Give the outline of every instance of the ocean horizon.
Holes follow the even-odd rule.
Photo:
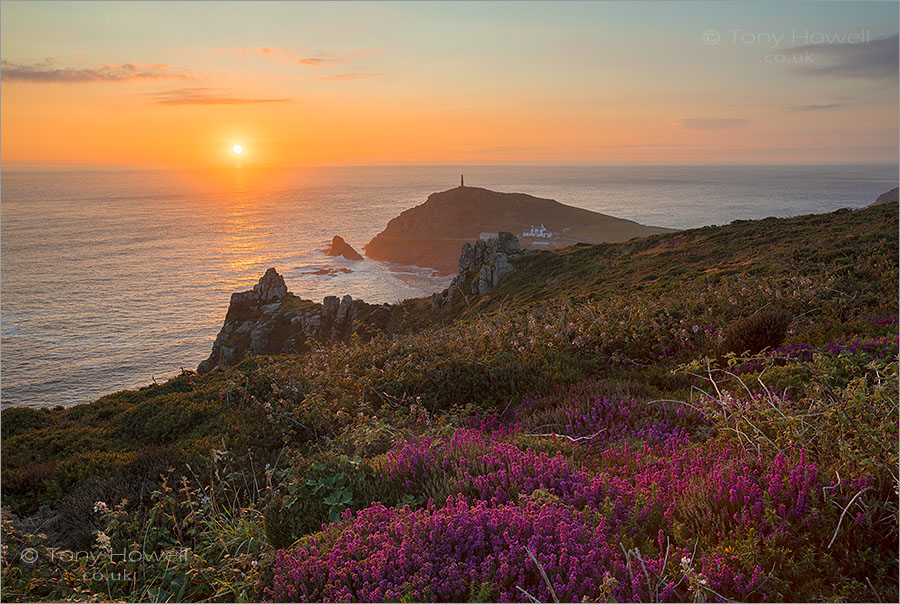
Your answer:
[[[649,225],[683,229],[772,216],[783,217],[863,207],[897,184],[898,167],[890,164],[776,166],[386,166],[298,168],[229,168],[210,170],[5,170],[2,174],[2,404],[40,407],[91,402],[102,395],[167,379],[205,359],[224,318],[231,293],[249,289],[270,265],[282,273],[291,292],[319,303],[325,295],[350,295],[372,303],[393,302],[438,292],[450,280],[430,269],[367,260],[356,262],[327,256],[320,251],[333,235],[341,235],[358,251],[398,213],[424,202],[430,193],[454,188],[464,172],[467,185],[507,192],[522,192]]]

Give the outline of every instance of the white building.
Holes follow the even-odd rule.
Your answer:
[[[541,224],[538,228],[532,225],[531,230],[522,232],[522,237],[540,238],[549,239],[553,237],[553,232],[549,231],[545,228],[544,224]]]

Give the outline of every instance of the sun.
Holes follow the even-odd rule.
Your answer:
[[[240,154],[243,152],[243,148],[241,144],[237,144],[235,145],[234,145],[232,151],[236,154]]]

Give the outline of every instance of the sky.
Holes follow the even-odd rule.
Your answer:
[[[0,6],[0,160],[4,166],[102,166],[191,167],[234,163],[267,165],[450,164],[788,164],[898,163],[898,3],[894,2],[457,2],[302,2],[3,2]]]

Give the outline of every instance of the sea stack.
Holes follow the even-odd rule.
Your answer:
[[[325,248],[324,253],[330,256],[342,256],[350,260],[363,260],[362,256],[340,236],[335,235],[329,245]]]

